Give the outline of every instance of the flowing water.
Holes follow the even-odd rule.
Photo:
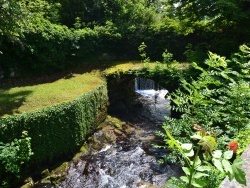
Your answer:
[[[77,162],[71,162],[69,166],[65,180],[56,186],[46,185],[42,187],[71,188],[141,188],[166,187],[166,179],[173,176],[178,176],[180,169],[173,165],[164,164],[160,164],[156,161],[168,153],[166,150],[153,148],[151,144],[159,142],[160,139],[154,135],[154,131],[160,129],[164,116],[169,115],[170,112],[167,106],[169,102],[165,97],[168,90],[156,88],[155,83],[151,80],[140,78],[135,79],[135,91],[137,94],[136,103],[141,103],[140,107],[132,112],[134,113],[119,114],[119,118],[126,122],[126,126],[129,131],[124,131],[123,136],[117,136],[116,141],[111,143],[104,143],[102,147],[98,151],[94,150],[89,154],[84,156]],[[97,139],[101,137],[102,133],[96,131],[95,135]]]
[[[164,121],[164,116],[170,116],[170,102],[167,98],[168,91],[164,88],[160,88],[153,80],[139,77],[135,79],[135,92],[139,93],[141,96],[137,99],[139,100],[144,104],[143,109],[148,111],[147,115],[149,119],[154,119],[155,122],[159,121],[162,122]]]

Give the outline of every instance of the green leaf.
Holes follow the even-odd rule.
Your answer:
[[[186,167],[182,167],[182,169],[185,173],[186,175],[190,175],[190,169]]]
[[[209,153],[204,152],[203,155],[204,160],[206,161],[210,161],[211,159],[211,157]]]
[[[191,166],[192,164],[193,166],[193,162],[195,162],[195,166],[194,164],[195,168],[198,166],[200,166],[201,162],[200,158],[198,157],[196,157],[195,160],[196,161],[190,161]]]
[[[216,147],[216,142],[215,138],[214,138],[211,136],[203,136],[198,143],[198,144],[202,146],[202,150],[204,150],[209,153],[211,153]]]
[[[222,154],[222,151],[220,150],[215,150],[212,154],[213,157],[218,159],[221,158]]]
[[[203,137],[199,136],[201,135],[195,134],[192,136],[191,137],[191,138],[197,140],[198,139],[199,140]]]
[[[199,172],[195,173],[195,175],[193,177],[198,179],[202,177],[209,176],[209,175],[204,173]]]
[[[194,182],[193,180],[191,184],[195,187],[201,188],[205,186],[206,184],[203,180],[195,179]]]
[[[231,159],[233,155],[233,151],[231,150],[224,152],[223,158],[224,157],[226,159]]]
[[[228,160],[224,159],[222,161],[223,168],[224,166],[225,171],[231,174],[233,174],[232,166],[231,165]]]
[[[244,162],[242,158],[236,158],[233,163],[233,165],[238,167],[238,168],[242,167],[242,166]]]
[[[188,183],[189,181],[188,177],[184,176],[181,176],[180,178],[183,182]]]
[[[190,143],[183,143],[185,144],[181,144],[181,147],[185,150],[189,150],[187,151],[191,150],[193,145]]]
[[[246,128],[250,129],[250,124],[249,122],[246,126]]]
[[[240,168],[236,167],[237,166],[232,165],[232,169],[234,174],[234,176],[237,182],[240,182],[238,183],[242,184],[246,186],[246,176],[244,175],[246,175],[244,171]]]
[[[209,166],[198,166],[196,169],[196,170],[201,172],[206,171],[210,171],[211,169],[211,167]]]
[[[217,159],[213,158],[212,161],[214,165],[219,171],[224,172],[221,161]]]
[[[184,151],[184,154],[188,157],[192,157],[194,154],[193,148],[192,150],[188,151]]]
[[[233,174],[228,174],[229,179],[231,182],[234,178],[234,174],[232,173]]]

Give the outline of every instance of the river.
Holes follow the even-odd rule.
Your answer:
[[[163,155],[167,155],[168,150],[153,148],[152,144],[162,142],[161,138],[155,137],[154,130],[161,130],[161,126],[165,116],[170,116],[169,100],[165,98],[168,90],[156,88],[155,83],[151,80],[140,78],[135,78],[135,90],[136,97],[133,102],[135,109],[131,112],[112,114],[124,122],[122,129],[118,130],[109,126],[106,127],[106,133],[103,129],[96,132],[93,137],[88,152],[80,156],[77,161],[70,161],[64,180],[57,185],[45,184],[38,183],[35,187],[41,187],[46,188],[50,187],[59,188],[149,188],[155,188],[166,187],[166,180],[171,177],[179,175],[180,170],[176,165],[164,164],[160,164],[157,162]],[[107,133],[111,135],[107,140]]]

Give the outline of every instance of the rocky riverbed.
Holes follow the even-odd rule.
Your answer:
[[[152,144],[162,143],[162,138],[156,137],[154,130],[161,130],[161,126],[165,116],[170,115],[170,110],[166,106],[169,102],[165,97],[166,91],[152,91],[146,92],[136,92],[134,100],[123,103],[130,106],[125,110],[107,117],[106,121],[101,124],[98,129],[86,142],[81,148],[80,152],[75,155],[70,161],[64,162],[56,168],[52,169],[44,169],[41,175],[42,178],[34,182],[31,176],[24,187],[49,188],[49,187],[60,188],[140,188],[145,187],[158,188],[166,186],[166,180],[173,176],[178,176],[182,170],[178,166],[167,164],[159,164],[158,161],[162,156],[168,154],[168,150],[154,148]],[[113,104],[114,105],[121,104],[121,101]]]

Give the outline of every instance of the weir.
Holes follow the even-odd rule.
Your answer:
[[[159,140],[155,135],[154,131],[163,129],[161,127],[164,120],[164,116],[170,116],[170,108],[168,108],[169,100],[166,98],[167,90],[158,86],[153,80],[142,78],[121,77],[120,79],[112,79],[108,84],[109,96],[112,100],[109,108],[112,108],[112,116],[118,118],[124,122],[123,129],[114,131],[114,128],[105,128],[108,132],[98,131],[93,134],[93,143],[89,145],[96,147],[96,143],[99,143],[103,146],[97,150],[90,147],[89,154],[82,156],[77,163],[71,161],[65,179],[56,186],[45,184],[36,187],[45,188],[51,187],[58,188],[64,188],[68,187],[75,188],[126,188],[161,187],[165,186],[166,180],[173,176],[179,176],[181,169],[177,165],[163,164],[156,162],[169,152],[165,149],[153,148],[151,144],[159,144]],[[109,139],[114,141],[107,142],[107,134]],[[112,139],[114,136],[116,139]]]
[[[153,121],[160,121],[160,122],[164,121],[164,116],[170,116],[170,102],[167,98],[168,90],[160,87],[157,83],[150,79],[138,77],[136,78],[135,79],[135,92],[140,94],[141,96],[141,100],[144,101],[147,99],[147,104],[142,103],[144,110],[147,110],[148,114],[150,117],[156,119]]]
[[[135,88],[136,92],[138,90],[157,90],[158,88],[154,81],[150,79],[140,77],[136,77],[135,80]]]

